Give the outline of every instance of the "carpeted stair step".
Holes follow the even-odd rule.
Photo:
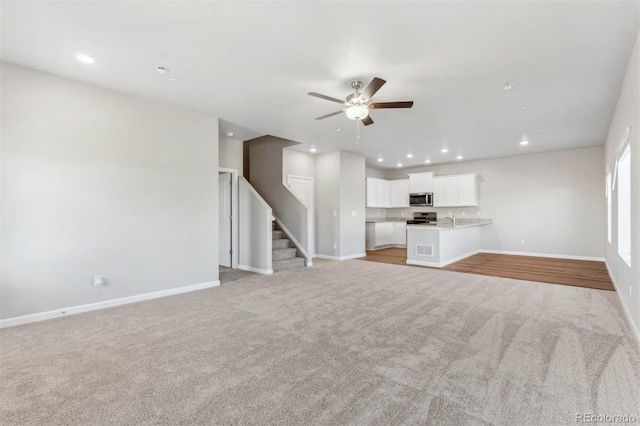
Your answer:
[[[304,267],[305,259],[300,257],[294,257],[289,259],[277,260],[273,260],[273,271],[275,272],[295,269]]]
[[[272,231],[272,239],[274,240],[278,239],[282,239],[283,233],[282,231],[276,230],[274,231]]]
[[[290,240],[285,238],[281,239],[274,239],[272,242],[272,249],[278,249],[289,248],[290,246]]]
[[[297,248],[284,248],[282,249],[273,249],[272,254],[272,259],[273,261],[277,260],[281,260],[288,259],[296,257]]]

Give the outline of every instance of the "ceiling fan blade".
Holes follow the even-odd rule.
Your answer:
[[[372,80],[369,84],[363,91],[361,95],[361,99],[362,98],[366,101],[368,101],[386,82],[385,80],[375,77]]]
[[[342,110],[340,111],[335,112],[319,117],[315,118],[315,120],[320,120],[333,116],[337,115],[343,112]]]
[[[362,123],[366,126],[373,124],[374,122],[369,114],[365,118],[361,119]]]
[[[411,108],[413,105],[413,101],[404,101],[402,102],[378,102],[369,104],[368,107],[371,109],[398,108]]]
[[[334,102],[342,104],[345,104],[346,102],[342,100],[324,95],[314,92],[309,92],[308,95],[323,99]]]

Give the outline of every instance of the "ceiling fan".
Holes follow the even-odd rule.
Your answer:
[[[345,101],[339,99],[313,92],[309,92],[308,95],[338,103],[346,106],[347,108],[316,118],[316,120],[320,120],[337,115],[344,111],[347,117],[353,120],[360,121],[366,126],[373,124],[374,122],[369,114],[369,111],[375,109],[402,108],[411,108],[414,101],[392,102],[370,102],[371,98],[386,82],[385,80],[375,77],[361,93],[360,90],[363,86],[362,81],[353,81],[351,85],[355,92],[347,96]]]

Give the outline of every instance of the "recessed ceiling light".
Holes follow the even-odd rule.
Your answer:
[[[503,85],[503,88],[505,91],[512,90],[514,86],[512,83],[507,83]]]
[[[233,137],[234,136],[234,132],[229,131],[227,133],[226,131],[226,135],[229,137]]]
[[[378,158],[377,161],[379,162],[383,162],[383,158]]]
[[[425,160],[426,165],[427,164],[431,163],[431,160]]]
[[[520,142],[520,145],[524,145],[523,146],[528,144],[529,142],[528,140],[524,140]]]
[[[461,155],[459,155],[455,158],[458,160],[464,159],[463,158],[463,156]]]
[[[95,63],[95,59],[92,57],[88,55],[81,53],[77,53],[76,56],[77,59],[82,62],[87,64],[91,64]]]
[[[310,152],[315,153],[316,152],[316,148],[312,147],[311,149],[310,147]]]
[[[174,82],[176,82],[179,80],[175,77],[171,77],[170,80]]]
[[[398,163],[397,166],[398,167],[402,167],[402,163]]]
[[[339,128],[338,126],[336,129],[336,132],[340,132],[341,130],[340,126]]]
[[[449,150],[445,148],[440,151],[443,153],[447,153],[448,151]]]
[[[157,66],[156,69],[157,72],[161,74],[167,74],[169,71],[170,70],[166,68],[161,66]]]
[[[407,158],[412,158],[413,156],[413,154],[409,153],[408,155],[407,153]]]

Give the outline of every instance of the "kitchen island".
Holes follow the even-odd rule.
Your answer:
[[[477,253],[481,247],[481,227],[492,224],[492,219],[468,219],[462,218],[450,219],[438,220],[438,225],[407,225],[407,264],[435,267],[442,267]]]

